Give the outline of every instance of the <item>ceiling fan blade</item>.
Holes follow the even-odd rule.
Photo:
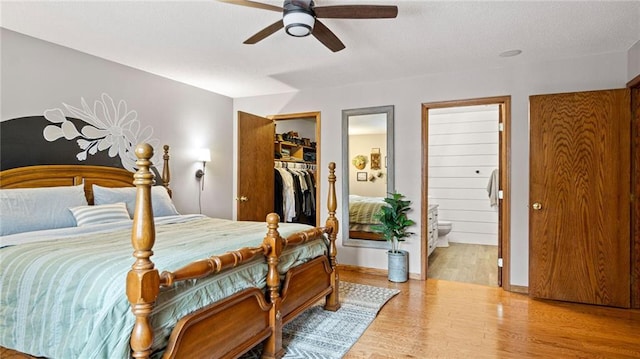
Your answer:
[[[246,44],[254,44],[260,41],[281,29],[284,27],[282,20],[279,20],[274,23],[268,26],[249,38],[242,43]]]
[[[337,52],[345,48],[345,46],[337,37],[333,32],[326,27],[323,23],[316,19],[312,34],[315,37],[328,48],[333,52]]]
[[[280,7],[262,3],[246,0],[217,0],[220,2],[228,3],[236,5],[238,5],[255,8],[280,12],[282,12],[282,8]]]
[[[338,18],[355,19],[378,18],[393,18],[397,17],[398,10],[397,6],[375,5],[337,5],[335,6],[327,6],[315,7],[314,11],[317,18]]]

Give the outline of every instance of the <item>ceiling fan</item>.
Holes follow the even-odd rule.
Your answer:
[[[246,0],[219,0],[219,1],[243,6],[281,12],[283,13],[283,17],[244,41],[244,44],[254,44],[266,38],[284,27],[288,34],[295,37],[302,37],[312,35],[333,52],[341,51],[345,46],[332,31],[327,28],[319,19],[321,18],[350,19],[395,18],[398,12],[397,6],[375,5],[353,5],[315,6],[314,0],[285,0],[282,7]]]

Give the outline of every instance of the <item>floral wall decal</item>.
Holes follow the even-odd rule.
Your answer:
[[[44,117],[53,124],[46,126],[43,131],[43,136],[47,141],[52,142],[64,137],[68,141],[75,139],[81,151],[75,157],[80,161],[86,160],[88,155],[94,155],[98,152],[108,150],[109,157],[119,157],[124,168],[130,171],[135,171],[135,165],[136,157],[134,152],[135,146],[139,143],[146,142],[159,149],[159,141],[152,138],[153,130],[150,125],[142,128],[135,110],[129,110],[125,101],[121,99],[117,105],[108,94],[103,93],[100,100],[96,100],[92,109],[82,97],[81,99],[81,109],[64,103],[62,104],[72,116],[86,123],[79,130],[74,123],[68,120],[63,110],[59,108],[49,109],[44,112]],[[157,163],[158,152],[157,151],[152,162]]]

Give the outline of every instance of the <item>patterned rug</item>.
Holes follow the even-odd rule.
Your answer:
[[[387,301],[400,292],[399,290],[371,286],[347,282],[340,282],[340,295],[341,307],[337,312],[325,311],[322,306],[323,301],[313,306],[285,325],[283,329],[283,345],[285,352],[284,359],[310,359],[341,359],[355,343],[375,318],[377,314]],[[240,359],[260,359],[261,347],[259,346],[244,355]]]

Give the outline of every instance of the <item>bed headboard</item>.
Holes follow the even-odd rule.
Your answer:
[[[84,183],[84,189],[88,204],[93,204],[93,196],[92,185],[94,184],[106,187],[122,187],[133,186],[133,173],[121,168],[87,165],[36,165],[5,170],[0,172],[0,189],[67,186],[78,185]],[[169,156],[168,154],[169,146],[165,145],[163,158],[164,162],[162,177],[163,184],[171,196],[171,191],[169,187],[170,176],[169,167]]]
[[[0,173],[0,186],[2,189],[13,188],[25,188],[44,187],[67,186],[78,185],[84,183],[84,188],[88,203],[93,205],[93,198],[92,185],[95,184],[106,187],[120,187],[133,186],[133,173],[124,169],[98,166],[66,165],[39,165],[6,170]]]

